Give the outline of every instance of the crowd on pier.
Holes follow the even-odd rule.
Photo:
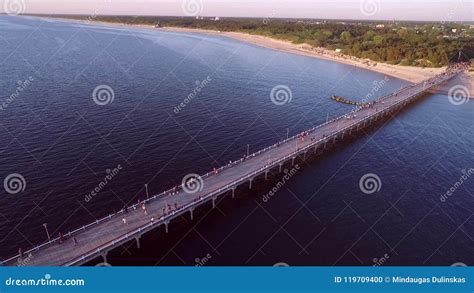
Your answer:
[[[212,175],[217,176],[224,170],[247,160],[273,148],[278,147],[283,143],[293,139],[297,141],[305,142],[317,128],[344,118],[347,119],[355,119],[358,112],[365,108],[375,109],[377,112],[377,108],[380,104],[384,104],[384,100],[390,97],[398,96],[403,89],[391,94],[358,106],[349,113],[340,117],[332,119],[321,125],[300,133],[291,138],[288,138],[256,153],[250,154],[247,152],[238,161],[231,161],[223,167],[215,168],[210,172],[200,177],[205,178]],[[187,206],[182,206],[172,200],[171,204],[166,203],[162,208],[160,213],[151,214],[147,206],[148,200],[142,201],[138,200],[137,204],[130,206],[126,206],[116,214],[114,211],[113,215],[109,215],[108,219],[111,219],[114,215],[122,214],[122,221],[123,225],[129,225],[130,217],[129,213],[133,210],[141,209],[143,216],[148,218],[152,224],[157,219],[162,220],[168,216],[174,214],[181,209],[188,208]],[[451,64],[444,73],[418,84],[409,86],[406,88],[423,85],[425,88],[435,84],[444,77],[466,70],[470,67],[470,62],[461,62]],[[57,238],[49,241],[49,243],[56,243],[59,245],[63,244],[67,239],[71,239],[74,246],[78,246],[79,242],[77,236],[73,236],[77,232],[63,234],[59,232]],[[161,194],[150,199],[164,196],[171,198],[179,193],[184,189],[180,184]],[[25,254],[21,247],[18,250],[18,258],[20,262],[23,259]],[[203,200],[202,196],[194,198],[194,203]],[[327,138],[328,134],[323,134],[323,139]],[[103,220],[105,219],[97,220],[97,224]],[[309,138],[313,141],[316,137]],[[297,150],[301,149],[297,145]],[[26,254],[30,255],[27,250]]]

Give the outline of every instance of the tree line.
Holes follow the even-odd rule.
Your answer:
[[[463,50],[470,58],[474,58],[474,30],[467,25],[452,23],[384,22],[376,23],[372,22],[309,20],[279,19],[248,19],[236,18],[218,19],[208,18],[158,17],[104,16],[100,16],[93,19],[98,21],[117,22],[128,24],[143,24],[170,27],[179,27],[241,32],[265,36],[288,41],[298,44],[307,44],[316,48],[322,47],[331,50],[336,50],[344,54],[374,61],[395,64],[428,67],[439,67],[448,65],[452,56]],[[67,16],[68,18],[85,19],[85,16]]]

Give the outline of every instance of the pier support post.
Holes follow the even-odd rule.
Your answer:
[[[169,221],[166,221],[165,224],[165,230],[167,234],[169,231],[168,224],[169,226]]]
[[[137,248],[140,249],[140,242],[139,237],[136,237],[135,240],[136,240]]]
[[[249,181],[249,189],[252,189],[252,183],[253,179],[252,177]]]
[[[318,149],[318,145],[316,145],[314,149],[314,154],[316,154]]]
[[[268,174],[269,172],[267,169],[265,172],[265,180],[269,179],[268,178]]]
[[[107,252],[106,252],[102,254],[103,262],[106,263],[107,263]]]
[[[333,140],[333,143],[337,142],[336,141],[337,135],[336,135]]]
[[[326,147],[327,141],[325,141],[324,145],[324,149],[326,149]]]
[[[216,199],[214,196],[212,199],[212,205],[214,209],[216,206]]]
[[[193,214],[194,208],[191,208],[190,211],[190,217],[191,221],[192,221],[194,217],[193,218]]]
[[[232,190],[232,197],[234,200],[235,196],[235,191],[236,187],[233,187]]]
[[[282,172],[282,168],[283,164],[281,162],[279,165],[279,172],[281,173]]]
[[[303,155],[303,160],[306,160],[306,156],[307,152],[306,150]]]
[[[292,166],[294,166],[295,158],[294,156],[292,159]]]

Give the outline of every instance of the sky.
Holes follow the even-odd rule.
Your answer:
[[[446,21],[474,21],[474,0],[252,0],[115,0],[0,0],[0,12],[12,13],[73,14],[100,15],[149,15],[172,16],[213,16],[228,17],[297,18],[348,19],[375,20],[423,20]]]

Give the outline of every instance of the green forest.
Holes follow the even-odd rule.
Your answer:
[[[360,22],[354,21],[274,19],[269,18],[261,19],[244,19],[230,18],[226,19],[204,18],[164,17],[132,17],[102,16],[92,19],[97,21],[116,22],[131,24],[146,24],[167,27],[179,27],[209,29],[221,31],[233,31],[266,36],[278,39],[290,41],[296,44],[307,44],[313,47],[321,47],[333,50],[338,49],[341,53],[378,62],[393,64],[428,67],[439,67],[448,65],[451,58],[461,50],[470,58],[474,58],[474,27],[462,24],[435,22],[431,23],[413,22]],[[75,16],[76,19],[87,19],[87,16]]]

